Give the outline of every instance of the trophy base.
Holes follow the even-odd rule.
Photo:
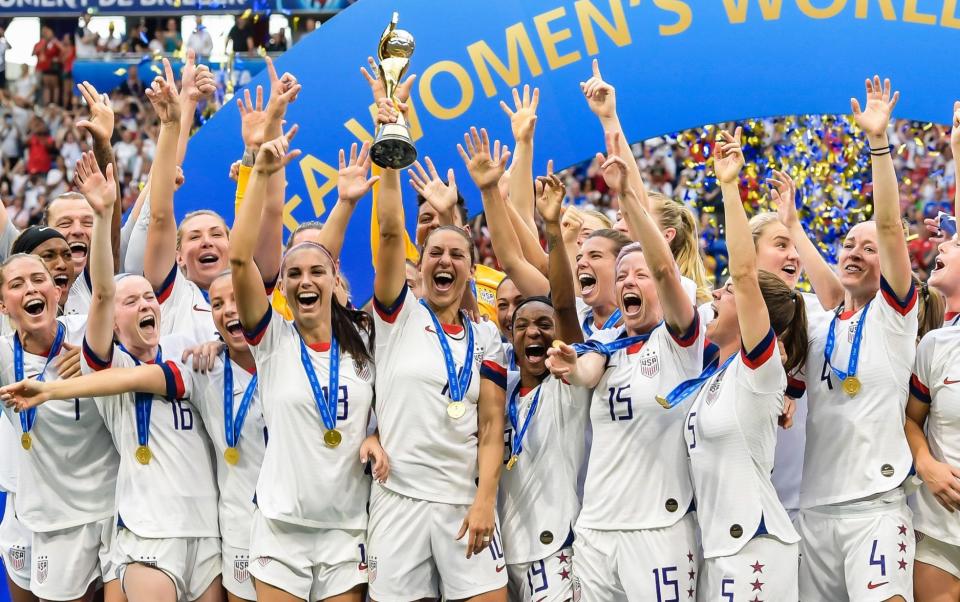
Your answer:
[[[377,135],[375,141],[370,149],[370,155],[373,162],[382,168],[401,169],[410,166],[417,159],[417,153],[406,124],[392,123],[383,125]]]

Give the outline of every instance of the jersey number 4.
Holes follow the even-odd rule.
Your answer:
[[[630,385],[618,388],[612,387],[608,388],[608,398],[610,415],[611,421],[620,421],[631,420],[633,417],[632,400],[630,396]]]

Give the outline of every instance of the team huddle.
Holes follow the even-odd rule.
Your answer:
[[[83,82],[93,148],[78,161],[75,189],[51,201],[45,225],[18,232],[7,219],[0,234],[0,304],[5,315],[0,343],[0,486],[8,492],[0,548],[14,600],[209,601],[216,600],[394,602],[428,599],[523,602],[960,600],[960,368],[960,239],[943,234],[929,284],[912,275],[887,129],[897,98],[888,81],[866,80],[867,105],[851,100],[854,118],[869,142],[873,177],[873,218],[849,229],[835,267],[826,263],[798,217],[795,184],[787,170],[770,174],[770,200],[779,210],[748,217],[741,200],[741,131],[719,131],[708,162],[722,192],[730,278],[711,284],[699,256],[696,222],[686,206],[647,190],[617,115],[615,91],[595,66],[581,89],[606,138],[597,162],[619,205],[618,220],[564,206],[565,184],[555,173],[533,177],[533,140],[539,91],[526,86],[502,106],[511,122],[513,149],[473,127],[456,147],[481,197],[493,248],[505,274],[496,286],[494,315],[483,315],[476,287],[475,249],[452,169],[443,180],[429,157],[405,173],[418,196],[414,254],[405,227],[399,170],[384,169],[371,178],[370,144],[339,151],[338,201],[322,222],[304,223],[283,243],[284,168],[296,155],[296,124],[283,131],[286,109],[302,90],[294,74],[278,75],[267,57],[270,86],[238,99],[245,152],[230,173],[237,187],[234,224],[207,209],[175,219],[174,203],[196,103],[214,88],[211,72],[188,58],[178,87],[168,61],[147,92],[161,126],[149,182],[122,227],[110,138],[114,122],[108,99]],[[351,214],[375,187],[377,230],[372,307],[354,308],[338,260]],[[361,68],[375,99],[377,124],[395,123],[406,110],[412,77],[389,100],[376,74]],[[960,157],[960,105],[953,116],[953,148]],[[815,294],[796,289],[803,271]]]

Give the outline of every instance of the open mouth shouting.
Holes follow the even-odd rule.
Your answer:
[[[62,289],[66,290],[69,284],[69,277],[65,274],[61,274],[53,275],[53,281],[56,286]]]
[[[230,336],[235,337],[243,337],[241,322],[237,319],[233,319],[226,322],[224,326]]]
[[[441,292],[446,292],[451,289],[455,280],[454,274],[448,271],[436,271],[433,276],[433,282],[437,290]]]
[[[72,256],[75,260],[86,259],[88,252],[88,246],[85,242],[79,241],[73,241],[69,243],[69,248]]]
[[[635,316],[641,312],[643,304],[642,298],[637,294],[633,292],[625,292],[621,298],[621,303],[623,310],[623,314],[628,317]]]
[[[547,350],[546,346],[538,343],[532,344],[524,347],[524,352],[527,362],[531,364],[539,364],[543,363],[546,357]]]
[[[146,335],[152,335],[156,333],[156,316],[149,314],[141,317],[138,323],[139,329]]]
[[[939,255],[935,258],[935,262],[934,269],[931,271],[935,272],[942,269],[946,267],[944,261],[941,259]]]
[[[198,258],[198,263],[202,266],[210,266],[216,264],[220,258],[218,254],[211,252],[207,252],[202,254]]]
[[[794,277],[798,274],[799,270],[799,266],[794,263],[789,263],[782,266],[781,270],[790,277]]]
[[[306,291],[297,293],[296,298],[297,302],[301,308],[306,309],[312,308],[319,303],[320,297],[318,293],[311,291]]]
[[[578,279],[581,289],[582,296],[587,296],[595,291],[597,282],[596,276],[588,272],[580,272],[578,275]]]
[[[46,307],[46,301],[42,298],[33,298],[25,302],[23,307],[27,314],[33,316],[38,316],[42,314]]]

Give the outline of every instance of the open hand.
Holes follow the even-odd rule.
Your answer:
[[[114,112],[108,95],[99,93],[91,83],[84,81],[77,85],[80,92],[88,107],[90,114],[90,118],[77,121],[76,126],[87,130],[96,141],[109,142],[114,128]]]
[[[771,200],[776,205],[779,221],[789,229],[799,224],[799,219],[796,207],[796,186],[794,180],[790,177],[788,173],[776,170],[772,170],[772,177],[766,180],[767,184],[771,186]]]
[[[107,165],[105,177],[100,171],[93,152],[89,151],[82,154],[75,167],[75,184],[99,218],[108,218],[112,215],[114,203],[116,202],[117,190],[112,163]]]
[[[151,102],[162,124],[179,123],[180,115],[179,96],[175,84],[172,68],[168,59],[164,58],[163,64],[164,75],[156,77],[150,87],[146,89],[146,95]]]
[[[500,178],[503,174],[510,156],[510,152],[506,146],[501,147],[500,141],[496,140],[493,145],[492,152],[488,135],[485,129],[481,128],[478,134],[476,127],[471,127],[470,132],[464,134],[466,151],[462,145],[457,145],[458,152],[464,161],[473,180],[479,189],[484,190],[496,187]]]
[[[17,412],[23,411],[31,408],[36,407],[49,400],[49,396],[45,391],[45,383],[32,378],[23,380],[7,386],[0,387],[0,398],[7,407],[11,407]]]
[[[516,87],[511,90],[514,102],[514,109],[510,108],[504,101],[500,101],[500,106],[506,114],[510,117],[512,133],[516,142],[532,142],[537,116],[536,112],[539,100],[539,89],[534,87],[531,96],[530,85],[524,85],[522,99]]]
[[[269,175],[275,173],[286,166],[290,162],[301,154],[300,149],[290,150],[290,144],[295,135],[298,130],[298,125],[295,124],[283,135],[262,145],[260,152],[258,153],[255,165],[255,169],[260,172]]]
[[[458,201],[458,192],[454,170],[450,167],[447,172],[447,183],[440,179],[437,171],[429,156],[425,157],[426,171],[420,161],[415,161],[413,169],[408,169],[411,185],[417,193],[421,195],[440,215],[446,215],[452,212]]]
[[[349,163],[346,160],[344,149],[339,150],[339,165],[337,185],[339,199],[348,202],[355,203],[366,194],[380,178],[380,176],[368,177],[371,166],[371,159],[369,153],[371,142],[363,142],[358,155],[356,142],[351,145]]]
[[[859,101],[855,98],[851,98],[851,108],[857,125],[870,137],[879,138],[885,135],[893,110],[899,99],[899,91],[894,92],[891,96],[891,84],[889,79],[885,79],[882,83],[878,75],[874,75],[873,80],[867,79],[865,83],[867,98],[866,108],[862,111]]]

